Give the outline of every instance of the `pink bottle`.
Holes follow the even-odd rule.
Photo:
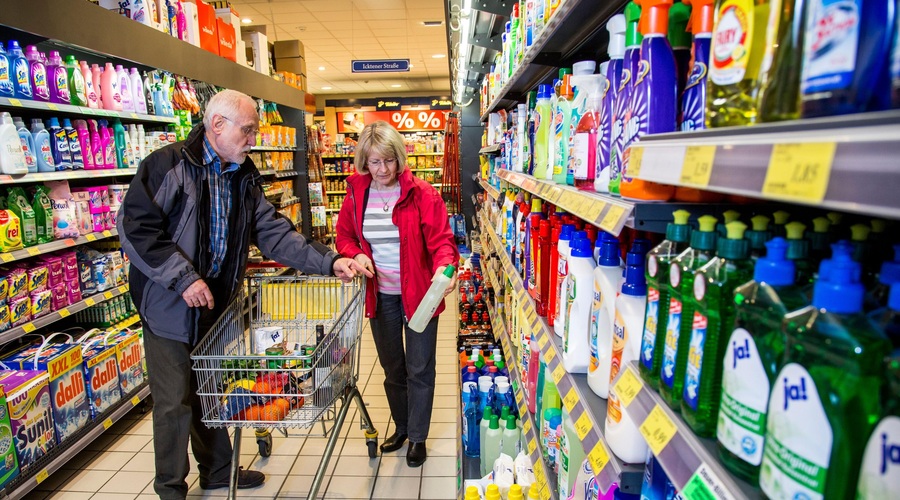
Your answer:
[[[94,89],[97,95],[98,108],[103,108],[101,82],[102,70],[96,63],[91,66],[91,78],[93,83]]]
[[[101,85],[101,89],[103,108],[108,110],[123,111],[122,101],[122,97],[119,91],[119,80],[115,69],[111,63],[107,62],[100,77]]]
[[[91,139],[87,124],[85,120],[75,120],[74,123],[75,128],[78,134],[78,139],[86,171],[87,170],[97,169],[94,160],[93,151],[91,147]]]
[[[94,160],[94,169],[103,169],[108,168],[105,161],[99,130],[98,129],[99,127],[96,120],[90,120],[89,123],[90,127],[91,149]]]
[[[85,83],[85,91],[87,104],[89,108],[96,109],[99,107],[99,95],[94,85],[92,72],[86,61],[80,61],[80,67]]]
[[[535,340],[533,333],[530,343],[530,358],[528,363],[527,384],[527,407],[530,413],[534,414],[536,410],[536,398],[538,375],[540,371],[540,348]]]
[[[117,163],[114,144],[112,139],[113,135],[112,131],[108,126],[107,120],[99,120],[98,124],[98,128],[100,139],[101,150],[104,155],[104,160],[105,168],[117,168]]]

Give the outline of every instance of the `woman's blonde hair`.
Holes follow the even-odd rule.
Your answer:
[[[397,175],[405,170],[407,161],[406,148],[403,137],[399,132],[386,121],[377,121],[365,126],[359,136],[354,159],[356,170],[364,175],[369,173],[367,162],[370,155],[375,153],[386,158],[396,158],[398,163],[397,168]]]

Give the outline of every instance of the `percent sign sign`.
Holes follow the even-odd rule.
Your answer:
[[[423,111],[418,114],[419,121],[426,128],[439,128],[441,123],[440,117],[439,119],[434,112],[427,112]]]
[[[410,117],[408,112],[395,112],[392,116],[392,121],[402,128],[411,129],[415,127],[415,121],[413,117]]]

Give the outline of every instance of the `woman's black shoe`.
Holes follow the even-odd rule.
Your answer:
[[[407,452],[406,460],[409,467],[419,467],[425,462],[427,457],[426,448],[426,443],[424,442],[418,443],[410,442]]]
[[[400,434],[396,432],[389,437],[381,444],[380,448],[382,453],[391,452],[398,450],[402,447],[404,443],[408,438],[407,434]]]

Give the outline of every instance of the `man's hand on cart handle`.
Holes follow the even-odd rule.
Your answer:
[[[202,279],[199,279],[194,282],[183,292],[182,296],[189,307],[207,307],[210,309],[214,309],[214,301],[213,296],[208,286]]]
[[[451,282],[444,292],[445,297],[455,290],[457,282],[457,274],[458,273],[454,272]],[[436,269],[436,275],[444,274],[443,273],[447,266],[441,266]]]
[[[346,258],[338,258],[333,265],[333,270],[336,277],[340,278],[344,282],[350,282],[358,273],[370,278],[371,278],[375,275],[354,259]]]

